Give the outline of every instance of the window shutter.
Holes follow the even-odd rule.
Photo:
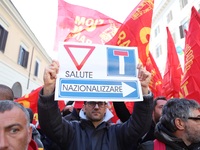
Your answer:
[[[36,61],[35,64],[35,68],[34,75],[37,76],[38,76],[39,63]]]
[[[27,68],[28,61],[29,53],[30,52],[25,51],[23,59],[23,62],[22,66],[26,68]]]
[[[0,27],[0,51],[4,52],[6,44],[8,34],[8,30],[7,32],[1,25]]]

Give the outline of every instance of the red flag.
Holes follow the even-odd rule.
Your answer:
[[[42,86],[39,87],[31,92],[31,93],[25,95],[15,100],[17,102],[21,104],[26,108],[30,108],[33,112],[34,116],[33,120],[33,124],[36,124],[38,121],[37,105],[39,94],[39,93],[42,88]],[[62,110],[63,109],[65,105],[64,101],[59,101],[59,108]]]
[[[111,119],[112,122],[115,123],[119,123],[119,119],[120,120],[117,115],[113,105],[113,102],[109,102],[109,103],[108,107],[111,112],[112,112],[113,116]],[[132,114],[134,105],[134,102],[124,102],[126,106],[126,107],[130,113],[131,114]]]
[[[138,47],[138,51],[139,57],[144,66],[147,60],[149,49],[149,44],[151,28],[152,18],[153,13],[154,1],[152,0],[142,0],[134,9],[127,18],[116,34],[113,39],[110,40],[107,44],[111,45],[122,46],[134,46]]]
[[[116,123],[120,120],[119,119],[114,108],[113,103],[114,102],[109,102],[108,109],[112,112],[113,116],[111,119],[112,123]]]
[[[61,41],[79,42],[84,43],[89,43],[104,44],[110,40],[116,33],[118,29],[121,25],[121,23],[99,12],[99,11],[88,8],[81,6],[75,5],[68,3],[63,0],[58,0],[58,12],[57,21],[56,34],[54,50],[57,50],[58,42]]]
[[[146,66],[146,70],[152,73],[150,74],[152,75],[149,87],[150,87],[152,94],[153,92],[154,97],[156,97],[161,96],[162,86],[162,77],[155,61],[151,53],[150,52],[149,50],[149,55],[147,59]]]
[[[184,51],[184,61],[185,59],[184,66],[184,72],[183,77],[181,83],[181,91],[183,95],[183,97],[185,97],[189,99],[194,99],[200,102],[200,80],[199,76],[200,72],[200,29],[200,16],[195,7],[192,7],[191,11],[191,15],[190,20],[189,27],[188,31],[186,35],[186,41]]]
[[[178,98],[181,96],[179,95],[180,89],[181,77],[183,73],[181,66],[176,50],[173,39],[172,38],[171,34],[168,27],[166,27],[167,33],[167,53],[167,60],[166,64],[165,71],[162,83],[163,85],[162,91],[162,95],[166,97],[168,99],[174,97]]]
[[[150,0],[146,1],[147,0],[142,0],[133,10],[127,18],[116,34],[113,39],[112,39],[106,44],[121,46],[134,46],[138,47],[138,51],[139,57],[144,66],[146,66],[146,69],[152,73],[152,77],[150,87],[154,95],[155,96],[159,96],[161,95],[162,83],[162,77],[158,68],[152,56],[149,51],[149,44],[151,28],[153,11],[154,5],[154,0]]]

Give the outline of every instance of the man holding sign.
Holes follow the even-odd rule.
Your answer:
[[[138,72],[138,77],[140,81],[142,88],[143,97],[143,101],[135,102],[134,110],[129,120],[122,124],[110,125],[107,121],[110,119],[107,112],[107,103],[104,101],[85,101],[83,108],[80,114],[81,120],[80,122],[76,121],[68,121],[62,118],[60,111],[58,107],[57,101],[54,101],[54,94],[56,82],[57,74],[59,70],[59,65],[58,61],[53,61],[51,65],[45,69],[44,76],[44,84],[43,88],[40,93],[38,104],[38,111],[40,126],[46,135],[54,141],[64,150],[111,150],[109,149],[118,150],[131,149],[132,145],[136,143],[148,130],[151,124],[153,106],[152,108],[153,101],[153,97],[149,90],[148,86],[151,78],[151,74],[147,71],[140,65],[137,66]]]

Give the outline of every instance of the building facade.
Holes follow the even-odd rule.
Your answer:
[[[10,0],[1,0],[0,3],[0,84],[4,84],[12,88],[14,93],[15,97],[16,98],[20,97],[43,85],[43,73],[46,66],[51,63],[51,59],[42,46],[31,30],[21,16],[13,4]]]
[[[150,50],[152,53],[159,69],[162,75],[164,74],[165,67],[167,54],[167,34],[166,27],[169,27],[169,29],[173,38],[175,45],[182,67],[183,69],[184,63],[184,56],[183,51],[185,44],[185,36],[184,29],[188,30],[189,20],[190,22],[191,9],[193,5],[196,9],[198,12],[200,9],[200,0],[155,0],[155,7],[153,15],[151,34],[150,46]]]

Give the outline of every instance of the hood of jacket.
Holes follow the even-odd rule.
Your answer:
[[[106,111],[106,113],[103,119],[104,122],[106,122],[110,120],[113,116],[112,112],[107,108]],[[83,110],[81,109],[79,113],[80,118],[82,119],[86,119],[87,121],[86,115],[85,115]]]

